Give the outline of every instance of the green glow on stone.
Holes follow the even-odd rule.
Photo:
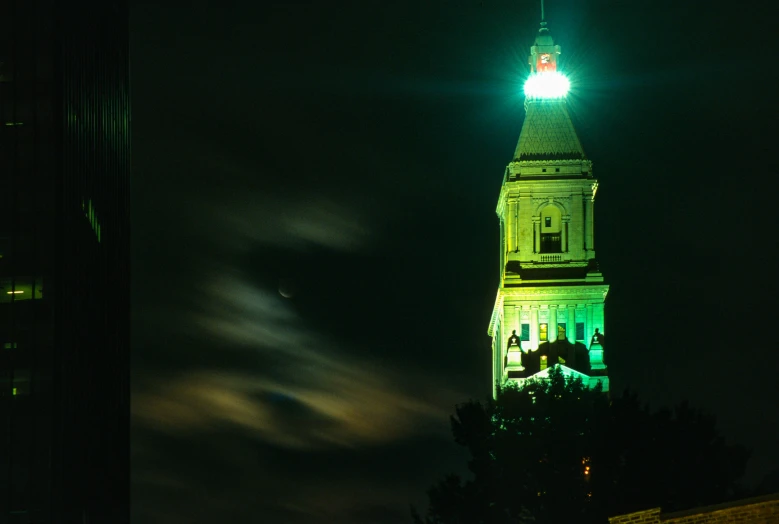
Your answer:
[[[548,72],[534,73],[525,81],[524,90],[526,96],[532,98],[562,98],[567,94],[570,88],[570,82],[566,76],[560,72]]]
[[[96,235],[98,242],[101,242],[101,226],[99,221],[97,218],[95,210],[92,205],[91,199],[85,203],[82,199],[82,208],[84,211],[85,215],[91,226]]]

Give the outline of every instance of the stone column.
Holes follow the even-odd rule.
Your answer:
[[[541,233],[540,220],[540,216],[535,216],[531,219],[533,220],[534,240],[534,253],[540,253]]]
[[[577,195],[572,198],[571,211],[571,217],[568,234],[569,234],[569,250],[573,258],[577,260],[584,259],[583,246],[584,248],[584,198]]]
[[[518,215],[516,227],[517,244],[519,251],[522,255],[522,260],[528,260],[530,255],[533,251],[533,225],[531,215],[531,199],[528,192],[523,195],[521,191],[517,203],[518,207],[517,214]]]
[[[568,252],[568,226],[570,218],[569,216],[563,216],[561,226],[561,250],[564,254]]]
[[[493,391],[493,398],[495,398],[497,393],[497,384],[503,381],[501,369],[502,369],[502,362],[496,357],[500,349],[500,345],[499,332],[496,330],[492,343],[493,371],[492,383]]]
[[[506,243],[508,252],[514,252],[516,249],[516,237],[515,233],[516,227],[516,201],[509,200],[506,209],[506,216],[505,220],[506,226],[506,237],[507,241]]]
[[[593,304],[593,334],[595,327],[599,329],[601,333],[604,333],[604,306],[603,302],[598,304]]]
[[[585,205],[586,213],[585,220],[586,250],[589,251],[588,258],[593,257],[594,245],[594,240],[593,236],[594,232],[593,221],[594,215],[593,211],[594,203],[591,196],[585,196]]]
[[[550,305],[549,319],[548,330],[548,336],[549,342],[554,342],[557,338],[557,305]]]
[[[567,312],[568,316],[567,331],[566,330],[568,340],[572,343],[576,343],[576,335],[575,328],[576,330],[575,321],[575,305],[568,305]]]
[[[593,252],[593,257],[595,249],[594,242],[594,197],[590,202],[590,222],[589,220],[590,228],[590,248]]]
[[[594,333],[594,315],[593,304],[587,304],[586,309],[585,341],[584,341],[587,347],[589,348],[592,337]]]
[[[539,309],[537,305],[531,305],[530,324],[530,338],[529,349],[537,350],[539,344]]]
[[[505,268],[507,259],[506,252],[506,224],[504,219],[500,219],[500,264],[499,273],[501,278],[501,282],[503,281],[503,277],[505,273]]]

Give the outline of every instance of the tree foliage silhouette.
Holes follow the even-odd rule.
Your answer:
[[[749,453],[742,446],[726,444],[717,431],[714,418],[683,403],[672,410],[665,409],[653,412],[640,403],[636,395],[626,392],[620,397],[611,398],[598,387],[590,389],[578,379],[566,378],[558,366],[550,372],[548,380],[528,381],[522,385],[500,388],[496,399],[481,403],[472,401],[459,406],[451,420],[455,441],[468,449],[470,456],[468,466],[473,478],[465,481],[451,474],[429,490],[429,508],[424,518],[413,512],[416,524],[505,524],[581,522],[606,523],[608,516],[659,506],[671,510],[721,502],[733,496],[744,472]]]

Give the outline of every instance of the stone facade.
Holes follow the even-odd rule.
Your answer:
[[[779,493],[723,504],[670,513],[662,513],[661,507],[628,514],[608,518],[610,524],[727,524],[731,523],[758,524],[779,524]]]

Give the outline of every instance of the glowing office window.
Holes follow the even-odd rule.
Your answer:
[[[40,277],[16,277],[14,278],[0,278],[0,303],[16,302],[26,300],[34,300],[43,298],[43,279]]]
[[[547,323],[543,323],[539,325],[539,340],[543,342],[544,341],[548,341],[548,325]]]
[[[30,371],[25,369],[20,370],[15,370],[12,382],[12,388],[13,396],[26,396],[30,394]]]

